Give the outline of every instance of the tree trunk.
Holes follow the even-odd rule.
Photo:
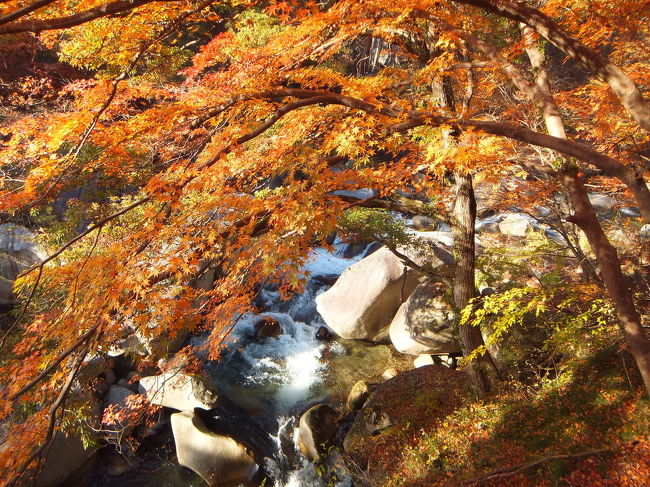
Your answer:
[[[603,276],[603,281],[613,303],[627,343],[641,373],[648,395],[650,395],[650,342],[643,329],[640,316],[635,307],[630,290],[623,275],[616,250],[610,243],[599,222],[582,181],[578,174],[578,168],[566,162],[558,173],[558,178],[569,195],[575,214],[567,220],[578,225],[585,233],[591,247],[595,254]],[[543,108],[543,115],[549,134],[558,137],[566,138],[563,122],[553,98],[544,63],[544,54],[535,46],[529,46],[527,50],[532,66],[538,70],[537,86],[544,96],[546,102]],[[529,27],[522,27],[524,37],[530,35]]]
[[[646,335],[642,326],[640,316],[635,307],[630,290],[621,271],[620,262],[616,251],[607,238],[598,220],[595,212],[589,200],[587,192],[578,174],[578,169],[573,166],[567,166],[560,173],[560,180],[569,193],[575,213],[569,220],[578,225],[585,233],[592,249],[596,255],[603,277],[603,281],[613,303],[626,341],[641,373],[648,395],[650,395],[650,341]]]
[[[464,309],[476,295],[475,280],[475,234],[476,204],[471,175],[456,171],[454,176],[456,189],[452,222],[452,230],[454,241],[454,250],[457,258],[453,293],[456,307],[460,310]],[[500,378],[498,370],[490,354],[486,351],[468,364],[468,370],[471,382],[479,398],[484,398],[496,390],[496,385]],[[480,346],[484,346],[484,341],[479,327],[471,324],[459,324],[459,332],[463,354],[467,356]]]

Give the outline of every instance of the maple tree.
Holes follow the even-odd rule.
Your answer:
[[[644,223],[650,223],[650,197],[638,149],[649,141],[650,108],[643,94],[649,80],[646,53],[647,24],[636,16],[650,5],[646,0],[546,2],[539,9],[523,2],[500,0],[341,1],[219,2],[120,0],[113,2],[46,0],[7,2],[0,12],[0,35],[9,42],[34,33],[72,65],[94,70],[94,76],[65,86],[64,101],[47,112],[18,117],[4,125],[3,164],[11,174],[25,175],[20,182],[6,178],[0,194],[0,208],[11,216],[38,212],[65,190],[91,181],[105,196],[81,207],[91,222],[79,234],[67,234],[43,263],[25,272],[17,284],[25,304],[14,329],[3,338],[1,419],[37,403],[42,406],[23,421],[11,424],[7,448],[0,455],[8,478],[18,478],[33,464],[58,426],[77,371],[87,356],[108,351],[128,332],[165,342],[184,330],[210,330],[211,357],[217,357],[222,341],[232,327],[232,317],[252,309],[252,299],[261,283],[276,283],[285,295],[300,289],[306,279],[300,270],[312,246],[334,231],[342,214],[353,206],[381,206],[420,214],[424,208],[398,196],[405,188],[426,195],[444,212],[453,198],[444,183],[445,174],[454,174],[458,190],[465,192],[469,206],[456,197],[457,219],[465,219],[465,244],[473,242],[471,177],[496,184],[517,166],[542,176],[540,186],[566,188],[575,212],[569,219],[584,231],[597,258],[603,280],[646,385],[650,391],[650,345],[616,254],[595,215],[582,180],[586,169],[596,169],[635,200]],[[541,49],[546,42],[556,47],[582,77],[578,82],[560,83],[551,91]],[[474,296],[472,248],[467,248],[463,295],[456,300],[461,307]],[[191,285],[210,268],[220,269],[214,287],[206,292]],[[371,186],[377,196],[352,201],[335,191]],[[187,32],[209,40],[196,52],[187,49]],[[466,96],[441,102],[440,84]],[[266,190],[268,179],[281,178],[279,188]],[[465,347],[468,354],[483,342],[477,337]],[[607,59],[596,48],[605,42],[609,46]],[[528,51],[530,66],[520,61]]]

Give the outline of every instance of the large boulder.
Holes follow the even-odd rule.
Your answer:
[[[330,329],[343,338],[379,341],[386,339],[385,331],[398,308],[418,284],[417,274],[409,268],[387,248],[384,247],[346,269],[330,289],[316,298],[317,309]]]
[[[63,485],[63,482],[82,473],[92,463],[98,448],[96,444],[96,434],[91,429],[88,439],[92,442],[85,442],[79,434],[75,432],[65,433],[61,431],[56,432],[52,443],[47,452],[47,456],[44,462],[43,467],[35,483],[36,487],[49,487],[57,485]],[[101,405],[93,400],[91,404],[89,421],[92,428],[97,429],[100,423],[101,411]]]
[[[336,434],[337,428],[336,422],[338,415],[334,409],[325,404],[318,404],[307,410],[301,417],[299,422],[298,445],[301,452],[305,457],[311,461],[317,461],[326,456]]]
[[[35,235],[24,227],[12,224],[2,224],[0,227],[0,306],[5,307],[14,305],[14,297],[12,294],[13,282],[21,272],[42,261],[47,256],[38,246],[35,242]]]
[[[210,431],[196,413],[188,411],[171,414],[171,423],[178,461],[182,465],[192,470],[202,477],[210,487],[236,485],[249,482],[258,469],[252,454],[241,444],[230,436],[223,435]]]
[[[528,231],[532,230],[533,227],[528,219],[522,215],[509,215],[499,222],[498,226],[501,233],[505,235],[512,236],[525,237]]]
[[[198,376],[191,376],[180,373],[171,372],[156,376],[142,377],[139,382],[139,390],[146,395],[149,401],[154,404],[182,411],[193,411],[195,407],[208,410],[215,407],[219,403],[220,392],[208,379]]]
[[[418,286],[407,300],[401,305],[391,323],[389,330],[391,341],[398,351],[414,355],[440,353],[455,353],[460,351],[458,343],[454,336],[453,327],[456,319],[456,315],[446,295],[447,287],[440,283],[427,282]]]
[[[140,407],[135,400],[130,396],[139,396],[130,389],[116,384],[111,386],[105,400],[105,408],[102,423],[102,428],[106,435],[106,439],[110,441],[120,441],[131,433],[138,424],[141,415],[139,411]]]
[[[398,246],[397,251],[420,267],[431,273],[452,277],[455,266],[455,260],[450,250],[453,243],[453,237],[450,232],[434,231],[416,232],[412,242],[407,245]]]

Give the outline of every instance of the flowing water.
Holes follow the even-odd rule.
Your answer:
[[[241,317],[235,326],[226,351],[218,362],[207,363],[205,369],[214,382],[229,398],[238,410],[243,411],[269,434],[275,450],[263,468],[271,476],[274,487],[325,486],[315,466],[307,461],[296,448],[297,424],[300,414],[310,406],[319,402],[340,403],[356,380],[361,378],[378,377],[395,359],[390,347],[343,340],[324,342],[316,339],[316,330],[324,323],[316,311],[314,298],[329,287],[322,278],[341,274],[345,269],[363,256],[364,252],[354,258],[344,258],[345,244],[336,241],[334,254],[322,249],[315,249],[304,270],[311,275],[305,292],[285,302],[274,289],[265,289],[260,294],[257,305],[265,311],[261,314],[276,320],[282,326],[282,334],[277,338],[257,339],[253,329],[261,315],[248,314]],[[199,487],[205,485],[201,479],[188,470],[178,466],[173,454],[173,444],[167,432],[163,444],[145,449],[136,468],[120,476],[108,475],[106,466],[100,468],[78,485],[92,485],[96,487],[142,487],[146,486],[167,487]],[[337,487],[351,486],[351,478],[340,468],[337,472]],[[206,338],[194,337],[191,344],[199,347]]]

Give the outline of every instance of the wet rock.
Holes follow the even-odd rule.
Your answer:
[[[185,411],[171,415],[171,423],[178,460],[181,465],[191,469],[203,478],[209,486],[235,485],[248,482],[253,476],[258,468],[252,456],[246,448],[233,438],[210,431],[195,412]]]
[[[417,215],[412,218],[412,225],[415,229],[422,230],[434,230],[436,226],[436,221],[429,217],[422,215]]]
[[[302,454],[311,461],[317,461],[321,458],[327,455],[329,449],[336,434],[337,427],[336,420],[338,416],[337,412],[329,406],[324,404],[318,404],[305,412],[301,417],[299,422],[298,443],[299,448]]]
[[[620,213],[624,216],[630,218],[638,218],[641,216],[640,209],[637,207],[623,207],[621,208],[620,209]]]
[[[461,351],[452,329],[456,319],[456,315],[446,295],[449,288],[441,283],[428,282],[419,285],[413,292],[406,302],[401,305],[391,323],[389,330],[391,341],[397,350],[403,353],[414,355],[437,353],[452,353]]]
[[[329,330],[324,326],[320,326],[317,331],[316,334],[316,339],[322,341],[326,341],[330,339],[331,339],[331,334]]]
[[[402,296],[405,300],[417,284],[417,274],[408,268],[388,248],[383,248],[346,269],[333,286],[327,291],[316,298],[317,309],[330,329],[343,338],[377,340],[388,325],[402,302]]]
[[[363,254],[363,257],[367,257],[372,254],[374,253],[383,247],[383,244],[382,244],[378,242],[371,242],[366,248]]]
[[[365,380],[359,380],[352,388],[348,395],[346,403],[347,408],[352,411],[357,410],[362,408],[369,396],[372,390],[371,384]]]
[[[198,376],[191,376],[180,373],[166,373],[156,376],[142,377],[139,382],[139,392],[146,394],[148,400],[153,404],[183,411],[192,411],[196,408],[211,409],[219,403],[220,392],[208,379]]]
[[[368,243],[352,243],[347,246],[342,256],[347,259],[352,259],[364,253],[364,252],[368,246]]]
[[[424,355],[420,355],[414,359],[413,363],[415,368],[418,368],[423,367],[428,365],[432,365],[435,363],[432,356],[427,354],[422,354]]]
[[[330,286],[334,285],[337,280],[338,280],[339,276],[338,274],[326,274],[322,275],[316,275],[312,276],[313,279],[317,281],[326,285]]]
[[[255,337],[259,339],[273,338],[277,338],[283,333],[282,327],[278,321],[271,317],[261,317],[263,318],[254,325],[254,333]]]

